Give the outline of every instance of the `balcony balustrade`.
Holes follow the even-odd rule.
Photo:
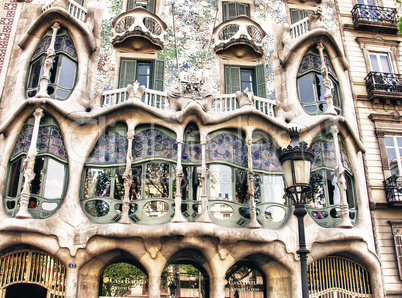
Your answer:
[[[66,9],[72,16],[83,22],[85,22],[87,13],[88,13],[87,9],[79,4],[72,0],[69,0]],[[53,0],[51,1],[42,7],[42,12],[44,12],[48,10],[53,7],[55,0]]]
[[[402,207],[402,176],[398,176],[394,175],[383,181],[384,184],[386,199],[389,206],[395,206]]]
[[[297,22],[290,25],[290,27],[291,33],[293,38],[296,38],[305,34],[310,31],[309,18],[307,17]]]
[[[254,53],[250,53],[261,58],[263,54],[262,41],[266,34],[264,30],[256,23],[246,16],[240,16],[236,18],[226,21],[215,27],[213,31],[214,45],[214,50],[218,54],[228,50],[231,47],[237,45],[248,45]],[[234,55],[238,57],[244,57],[247,53],[244,52],[244,47],[243,49],[236,47]]]
[[[166,92],[148,89],[145,89],[145,91],[142,102],[149,106],[163,110],[168,110],[169,106],[168,97]],[[222,94],[215,97],[212,107],[213,112],[236,111],[239,107],[236,98],[236,94]],[[121,88],[112,90],[104,91],[102,95],[102,107],[112,106],[127,101],[129,96],[126,88]],[[266,115],[274,117],[274,108],[276,104],[274,100],[254,96],[254,108]]]
[[[113,30],[112,28],[113,40],[113,45],[117,46],[128,38],[135,37],[143,37],[147,39],[159,50],[163,48],[164,35],[167,25],[157,16],[142,7],[136,7],[136,8],[120,15],[112,22]],[[135,45],[133,49],[137,49]]]
[[[387,73],[375,72],[371,72],[365,77],[366,89],[368,96],[369,101],[373,99],[378,102],[380,99],[391,100],[402,100],[402,75],[400,74]]]
[[[356,4],[351,12],[353,21],[354,28],[373,30],[374,28],[376,32],[390,33],[397,33],[397,27],[398,19],[397,10],[394,8],[366,5],[360,4]]]

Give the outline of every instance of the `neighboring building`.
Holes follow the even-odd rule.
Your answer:
[[[284,195],[285,182],[277,150],[290,144],[288,129],[296,127],[314,152],[307,212],[305,219],[310,293],[311,297],[379,297],[402,294],[402,285],[398,273],[402,236],[399,232],[398,211],[399,191],[395,186],[400,166],[399,147],[398,78],[399,38],[396,32],[396,9],[383,11],[369,3],[359,4],[342,1],[216,0],[177,0],[174,5],[168,0],[82,0],[34,0],[30,2],[2,2],[0,25],[1,98],[0,103],[0,194],[3,203],[0,209],[0,297],[18,297],[28,291],[32,297],[96,297],[114,293],[153,297],[163,297],[171,294],[219,298],[228,297],[301,297],[300,266],[298,251],[298,226],[291,200]],[[184,272],[165,269],[172,265],[193,265]],[[118,274],[113,268],[115,264],[123,264]],[[384,178],[386,182],[388,200],[384,197]],[[357,11],[364,17],[351,19]]]
[[[402,228],[401,202],[400,169],[402,123],[400,117],[401,110],[402,88],[400,71],[402,64],[400,43],[401,39],[395,25],[398,21],[398,16],[394,1],[357,1],[340,1],[339,3],[346,57],[351,66],[349,71],[355,103],[357,119],[360,124],[361,140],[365,145],[366,151],[364,159],[374,233],[377,253],[381,262],[384,297],[402,297],[402,254],[401,246]]]

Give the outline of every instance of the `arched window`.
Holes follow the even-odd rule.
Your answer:
[[[52,58],[52,66],[48,75],[50,79],[47,89],[47,93],[52,99],[64,100],[69,97],[74,87],[75,86],[78,66],[77,54],[73,43],[66,29],[62,28],[58,30],[54,46],[55,54]],[[28,71],[26,86],[26,97],[33,97],[38,93],[40,85],[40,79],[43,74],[43,68],[47,55],[47,51],[51,42],[52,34],[52,30],[49,30],[42,39],[34,53],[31,59]]]
[[[174,133],[162,128],[153,128],[143,125],[136,128],[132,150],[133,162],[131,166],[132,182],[129,191],[130,207],[129,216],[135,221],[145,221],[149,217],[164,217],[170,209],[166,200],[173,198],[174,174],[177,155],[176,137]],[[128,145],[127,134],[127,126],[122,122],[110,127],[102,134],[86,162],[83,178],[82,197],[82,206],[88,217],[97,222],[102,223],[115,222],[120,219],[122,210],[122,202],[125,193],[123,176],[126,166]],[[159,223],[154,220],[153,223]]]
[[[309,206],[314,208],[314,211],[311,213],[318,223],[326,227],[335,225],[340,220],[340,216],[339,212],[341,203],[341,196],[339,188],[337,184],[337,178],[335,170],[337,165],[333,138],[331,134],[322,133],[316,137],[311,147],[315,155],[312,164],[311,184],[312,188],[312,194],[309,200]],[[355,220],[355,191],[351,167],[342,139],[339,142],[342,164],[345,169],[344,176],[346,181],[347,191],[346,190],[347,199],[351,213],[350,214],[351,219]]]
[[[66,152],[59,128],[54,120],[49,117],[44,117],[40,123],[37,146],[38,152],[34,166],[34,170],[35,177],[31,183],[30,196],[28,209],[34,218],[45,218],[51,216],[58,208],[61,204],[65,194],[68,176],[67,171],[67,156]],[[30,146],[34,122],[34,118],[30,118],[20,134],[16,145],[11,157],[8,172],[6,192],[4,199],[6,213],[10,216],[15,216],[19,209],[19,201],[24,182],[23,171],[23,163]]]
[[[315,115],[321,114],[326,111],[327,107],[325,97],[324,99],[325,91],[323,80],[323,76],[321,72],[322,65],[320,56],[317,51],[309,50],[303,59],[298,71],[297,80],[298,95],[301,103],[304,109],[308,114]],[[328,56],[324,54],[325,65],[329,74],[334,107],[339,115],[341,111],[341,105],[339,89],[336,73]]]

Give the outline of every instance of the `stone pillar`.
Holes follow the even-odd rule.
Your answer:
[[[159,298],[160,296],[161,279],[160,275],[149,275],[148,290],[148,297],[151,298]],[[176,209],[177,211],[177,208]]]
[[[211,282],[210,293],[211,294],[210,297],[217,298],[225,298],[225,275],[214,275],[212,278]]]
[[[78,272],[77,268],[71,268],[67,267],[67,270],[65,280],[65,298],[73,298],[77,297],[78,274]]]
[[[132,148],[134,136],[134,128],[130,128],[128,131],[127,135],[128,145],[126,163],[126,167],[125,171],[123,175],[124,183],[124,196],[122,204],[122,215],[119,221],[117,222],[124,224],[129,224],[132,222],[131,221],[128,216],[130,200],[129,196],[130,194],[130,188],[133,181],[131,166],[131,165],[133,161],[132,152]]]
[[[28,207],[30,195],[30,189],[31,183],[35,176],[34,171],[34,166],[36,157],[38,151],[36,147],[37,143],[39,128],[40,121],[44,114],[42,108],[37,108],[33,114],[35,118],[34,126],[32,136],[31,143],[26,157],[23,162],[24,172],[23,170],[24,181],[23,188],[21,192],[21,197],[19,202],[20,206],[18,213],[16,214],[16,218],[32,218],[32,215],[28,211]]]
[[[182,153],[183,141],[181,140],[177,140],[177,155],[176,176],[176,183],[175,204],[175,213],[173,219],[170,221],[173,223],[187,222],[186,218],[182,215],[181,208],[182,200],[181,187],[181,183],[183,179],[184,176],[181,161]]]
[[[206,178],[207,174],[206,163],[206,143],[205,139],[201,141],[202,155],[202,166],[201,175],[200,179],[202,184],[201,203],[201,214],[197,217],[196,222],[212,223],[210,222],[212,222],[208,214],[208,201],[206,191],[206,186],[207,180]]]
[[[336,226],[342,228],[352,228],[352,224],[349,217],[349,206],[347,200],[346,190],[347,190],[346,180],[344,176],[344,172],[345,170],[342,164],[338,136],[339,131],[336,124],[331,126],[330,132],[332,133],[333,137],[336,157],[337,165],[335,169],[335,173],[337,177],[337,184],[340,192],[341,200],[341,207],[342,221]]]
[[[328,74],[328,70],[325,63],[324,56],[323,52],[324,48],[323,44],[320,41],[317,45],[317,49],[319,50],[321,62],[321,73],[323,77],[323,84],[325,88],[325,93],[324,97],[326,101],[327,107],[327,109],[324,114],[337,115],[337,113],[334,108],[333,102],[333,98],[331,90],[331,81]]]
[[[248,151],[248,180],[248,193],[250,197],[249,207],[250,209],[250,221],[244,226],[247,228],[255,229],[256,228],[261,228],[261,225],[258,223],[257,218],[256,209],[256,205],[254,197],[255,193],[255,183],[253,170],[252,165],[252,155],[251,151],[252,147],[252,134],[253,132],[252,127],[247,127],[247,132],[246,143]]]
[[[44,63],[43,70],[43,74],[40,79],[40,87],[39,91],[36,95],[35,97],[42,98],[50,98],[50,97],[47,93],[47,88],[50,80],[49,73],[51,69],[53,62],[53,58],[55,54],[54,47],[57,32],[60,28],[59,22],[55,22],[52,26],[53,31],[51,41],[49,47],[47,51],[47,55]]]

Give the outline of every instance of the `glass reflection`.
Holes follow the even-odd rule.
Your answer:
[[[109,213],[110,208],[107,202],[106,202],[102,200],[93,200],[85,203],[85,211],[90,215],[94,217],[100,217],[104,216]]]
[[[44,196],[45,198],[52,199],[61,198],[63,190],[64,179],[65,175],[65,166],[62,164],[52,159],[48,159],[48,163],[47,168],[45,185]]]
[[[83,195],[84,199],[95,197],[110,197],[110,193],[111,169],[100,169],[88,168],[86,171],[84,181],[84,193]]]
[[[231,218],[233,215],[233,211],[232,207],[227,204],[213,204],[210,210],[212,215],[217,218],[223,220]]]
[[[265,218],[270,221],[276,222],[280,222],[281,221],[284,219],[286,213],[284,209],[280,207],[276,206],[271,206],[266,209],[264,215],[265,213]]]
[[[145,188],[145,192],[146,198],[165,198],[169,197],[169,187],[170,169],[169,164],[165,163],[147,163],[146,173]]]
[[[223,165],[210,165],[210,199],[215,200],[228,200],[233,201],[232,186],[232,171],[230,167]]]
[[[158,201],[151,201],[144,205],[144,211],[147,216],[152,217],[161,217],[165,215],[168,211],[169,210],[169,206],[166,202]]]
[[[262,181],[264,193],[263,202],[269,202],[282,204],[286,204],[285,194],[284,189],[284,181],[283,176],[275,175],[263,175],[263,177]]]

